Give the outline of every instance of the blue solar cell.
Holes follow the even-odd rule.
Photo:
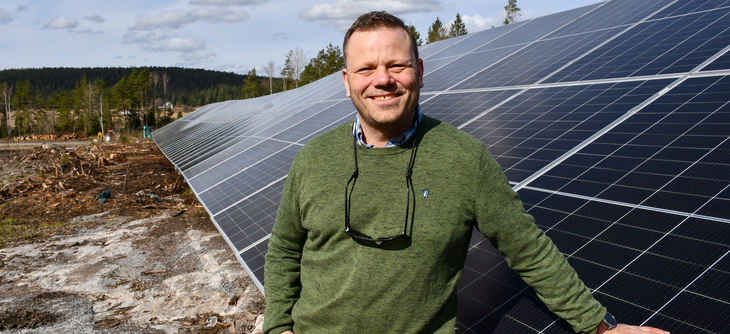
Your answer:
[[[551,34],[546,38],[551,38],[581,33],[622,26],[626,26],[630,24],[636,23],[648,17],[653,13],[672,2],[668,0],[660,1],[624,0],[606,2],[597,10],[590,12],[576,20],[577,21]]]
[[[601,4],[596,4],[578,8],[571,10],[558,13],[548,16],[539,17],[529,21],[516,23],[519,27],[483,46],[475,51],[481,51],[533,42],[543,38],[558,29],[596,8]]]
[[[725,47],[730,36],[730,7],[712,11],[646,22],[639,25],[596,50],[589,55],[576,61],[550,78],[545,82],[561,82],[647,75],[684,72],[691,70]]]
[[[216,165],[211,167],[203,173],[189,178],[188,182],[192,188],[199,192],[203,192],[212,186],[221,182],[230,176],[259,162],[259,161],[277,153],[290,145],[284,142],[273,140],[266,140],[257,145],[241,151]]]
[[[247,197],[268,186],[273,183],[278,181],[287,175],[289,167],[293,161],[294,157],[300,146],[296,145],[292,145],[273,155],[266,158],[244,170],[240,171],[233,175],[205,190],[205,192],[198,192],[197,194],[201,201],[205,203],[208,211],[214,215]]]
[[[431,72],[436,70],[447,64],[451,63],[452,62],[458,58],[457,56],[452,56],[454,57],[448,57],[444,58],[424,60],[423,62],[424,64],[424,76],[428,76]],[[425,92],[425,88],[424,86],[424,90]]]
[[[467,35],[469,38],[451,46],[433,55],[430,59],[444,58],[464,55],[487,44],[503,35],[508,33],[520,25],[508,25],[497,29],[488,29]]]
[[[609,29],[599,31],[546,40],[537,42],[502,60],[495,64],[486,71],[482,71],[459,84],[453,89],[467,89],[504,86],[527,85],[535,83],[540,79],[563,66],[567,62],[586,52],[616,34],[620,29]]]
[[[561,155],[591,136],[597,129],[606,125],[632,109],[637,104],[617,103],[628,96],[639,95],[643,101],[666,86],[666,82],[651,81],[583,86],[576,86],[530,90],[517,96],[508,102],[473,121],[462,129],[482,140],[501,164],[509,179],[513,181],[520,181],[548,164],[552,159],[541,159],[533,153],[552,145],[553,156]],[[551,132],[550,126],[558,124],[563,128]]]
[[[488,110],[499,102],[517,92],[514,89],[509,91],[497,91],[469,93],[442,94],[430,99],[421,105],[423,113],[458,127],[465,122]]]
[[[428,44],[420,48],[419,49],[419,58],[426,60],[433,58],[435,59],[434,55],[454,44],[455,40],[451,39],[448,39],[440,41],[434,43]]]
[[[443,91],[448,89],[463,80],[496,64],[501,60],[518,50],[520,46],[512,46],[480,52],[470,53],[458,59],[450,59],[449,63],[439,68],[431,73],[424,63],[424,92]]]
[[[702,69],[702,71],[722,70],[726,70],[730,69],[730,53],[726,53],[720,57]]]
[[[682,1],[677,1],[665,9],[653,16],[652,19],[658,19],[673,16],[683,15],[693,13],[709,10],[730,6],[730,1],[726,0],[684,0]]]
[[[730,131],[730,123],[712,123],[710,116],[730,113],[730,106],[726,103],[713,109],[707,108],[708,102],[722,97],[714,95],[713,90],[730,89],[730,78],[700,78],[687,81],[637,113],[639,123],[630,118],[588,146],[573,160],[579,160],[595,146],[608,148],[608,151],[600,151],[603,157],[589,168],[599,175],[605,173],[606,179],[591,178],[589,172],[560,168],[546,173],[544,177],[563,179],[562,184],[554,181],[549,184],[561,186],[552,190],[575,191],[579,194],[672,210],[692,213],[711,201],[726,188],[730,179],[730,162],[723,161],[704,162],[704,156],[713,157],[710,152],[725,152]],[[712,131],[705,131],[707,127],[701,128],[697,135],[693,134],[693,129],[710,124]],[[725,213],[713,214],[705,210],[703,214],[723,218]],[[667,101],[673,101],[676,110],[667,110]],[[621,178],[616,181],[613,171],[621,172]],[[590,181],[593,190],[586,189],[586,181]],[[609,136],[620,132],[625,136]],[[546,182],[540,182],[541,186],[547,186]],[[566,164],[570,165],[572,160],[566,160]],[[638,156],[632,152],[641,152]],[[571,186],[574,182],[578,187]]]
[[[479,38],[475,38],[476,34],[468,34],[448,39],[449,46],[432,55],[427,58],[431,59],[435,59],[446,58],[461,55],[468,52],[478,46],[484,44]]]
[[[246,199],[227,209],[220,212],[212,217],[224,233],[231,241],[235,248],[236,253],[257,242],[268,235],[273,227],[281,193],[284,185],[284,179],[259,192],[259,196]]]
[[[265,140],[265,138],[257,137],[240,137],[238,142],[226,148],[219,154],[215,154],[204,161],[194,166],[187,169],[183,169],[187,178],[190,179],[218,164],[260,143]]]

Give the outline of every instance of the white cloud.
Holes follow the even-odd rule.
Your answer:
[[[163,41],[148,43],[144,43],[140,45],[143,50],[155,52],[162,51],[170,51],[188,53],[192,53],[198,51],[205,50],[206,46],[206,41],[199,39],[188,39],[173,37]]]
[[[204,62],[206,63],[210,63],[216,55],[213,51],[200,51],[194,53],[181,55],[183,62],[177,64],[179,65],[186,66],[190,66],[199,64]]]
[[[397,15],[419,12],[425,12],[434,11],[440,9],[442,4],[437,0],[338,0],[333,3],[319,3],[306,9],[299,14],[300,18],[306,21],[322,21],[323,26],[332,27],[336,27],[342,30],[346,30],[352,23],[355,19],[364,13],[372,11],[380,11],[384,10],[392,14]]]
[[[155,31],[142,35],[141,34],[132,31],[125,33],[122,40],[122,44],[141,43],[139,44],[151,43],[163,40],[167,40],[175,36],[159,31]]]
[[[7,24],[12,21],[14,20],[14,19],[10,13],[0,8],[0,24]]]
[[[173,34],[160,31],[154,31],[144,34],[140,34],[136,32],[130,31],[123,35],[122,44],[138,44],[143,50],[153,52],[170,51],[175,52],[192,53],[206,49],[207,45],[205,40],[199,39],[191,39],[179,38]]]
[[[472,33],[493,27],[501,26],[506,16],[506,15],[503,11],[502,13],[496,14],[491,17],[485,18],[478,14],[473,15],[463,15],[462,18],[466,26],[468,31]]]
[[[232,23],[244,21],[250,19],[249,14],[245,11],[236,11],[226,8],[212,8],[207,7],[190,10],[192,11],[179,10],[164,12],[153,17],[145,14],[138,14],[136,24],[129,30],[150,30],[158,28],[163,28],[178,29],[184,25],[194,23],[198,21],[203,21],[211,23]]]
[[[270,0],[193,0],[189,2],[191,5],[210,6],[243,6],[263,4],[267,3]]]
[[[100,15],[96,14],[92,16],[84,16],[84,20],[85,19],[98,23],[102,23],[105,22],[105,18],[104,20]]]
[[[63,15],[59,15],[47,24],[42,27],[48,29],[69,29],[76,28],[79,24],[78,19],[69,18]]]
[[[479,14],[471,15],[462,15],[462,19],[466,25],[468,31],[471,33],[494,27],[502,26],[506,16],[506,11],[499,11],[499,12],[490,17],[483,17]],[[551,10],[547,9],[540,12],[528,11],[517,17],[517,22],[526,21],[538,17],[551,14]],[[454,20],[446,24],[447,28]]]
[[[96,34],[104,34],[104,32],[102,31],[93,31],[92,29],[88,28],[86,29],[77,31],[78,34],[87,34],[91,35]]]

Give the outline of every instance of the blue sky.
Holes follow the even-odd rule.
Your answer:
[[[445,23],[451,22],[459,11],[470,33],[501,25],[507,0],[162,0],[108,0],[102,1],[80,0],[2,0],[0,7],[0,68],[83,67],[178,66],[244,73],[254,67],[263,75],[262,67],[271,60],[278,67],[282,65],[289,50],[299,47],[311,58],[330,43],[340,45],[346,28],[361,14],[373,10],[386,10],[413,24],[425,39],[428,28],[437,16]],[[518,0],[517,5],[523,10],[519,21],[596,3],[601,0]]]

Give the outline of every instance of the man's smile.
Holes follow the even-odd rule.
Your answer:
[[[387,95],[383,96],[374,96],[371,98],[377,101],[384,101],[396,98],[397,97],[401,95]]]

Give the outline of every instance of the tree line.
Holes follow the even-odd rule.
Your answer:
[[[169,105],[176,106],[178,111],[217,102],[258,96],[268,93],[263,86],[258,85],[253,89],[245,90],[247,82],[262,80],[253,73],[253,77],[227,72],[171,67],[147,67],[143,68],[67,68],[11,69],[0,71],[0,108],[2,120],[0,124],[0,138],[52,132],[83,132],[88,136],[111,129],[136,130],[143,126],[160,127],[180,116],[174,114]]]

